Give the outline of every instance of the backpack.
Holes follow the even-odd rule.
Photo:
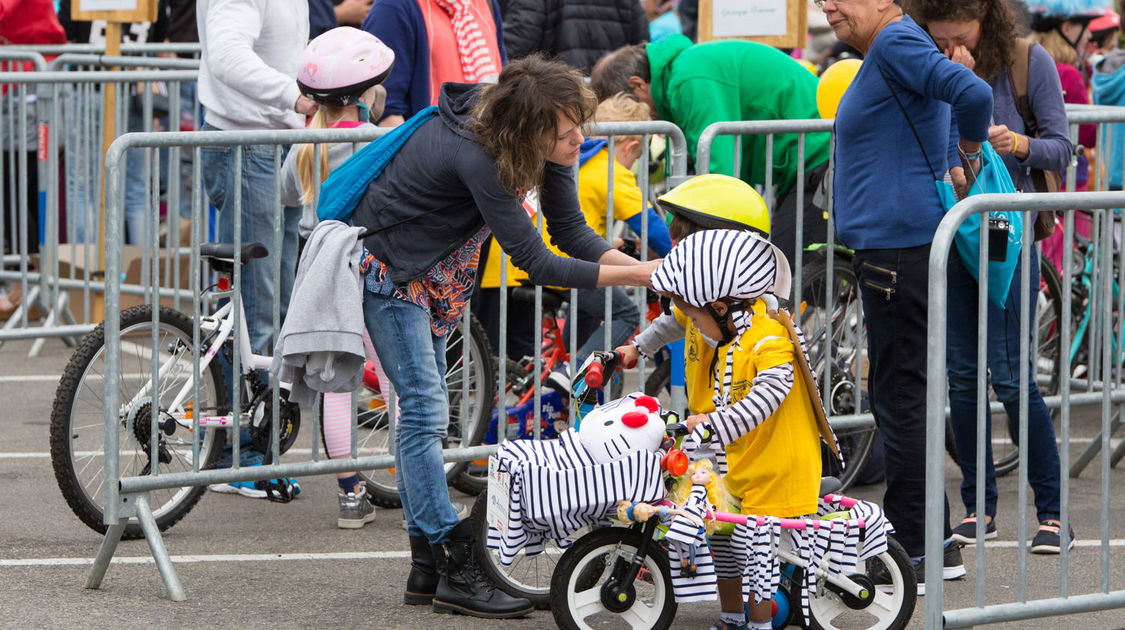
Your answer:
[[[1025,38],[1017,38],[1014,49],[1013,62],[1007,69],[1009,81],[1011,85],[1016,107],[1024,123],[1027,136],[1039,138],[1038,124],[1030,108],[1028,93],[1028,81],[1030,53],[1035,43]],[[1045,171],[1041,169],[1031,169],[1030,173],[1036,192],[1059,192],[1061,185],[1061,174],[1054,171]],[[1034,240],[1039,241],[1053,235],[1055,228],[1055,212],[1047,210],[1038,212],[1034,224]]]

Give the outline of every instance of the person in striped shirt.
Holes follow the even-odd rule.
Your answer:
[[[684,317],[687,335],[715,347],[705,378],[712,392],[712,407],[690,408],[686,424],[696,434],[708,429],[714,442],[726,452],[725,484],[745,514],[791,518],[816,513],[821,475],[820,433],[814,409],[816,388],[798,367],[798,347],[804,352],[802,337],[783,310],[779,313],[775,294],[788,296],[791,277],[783,253],[760,236],[749,231],[705,230],[690,235],[676,245],[652,275],[651,282],[655,291],[670,297]],[[769,598],[751,602],[749,623],[745,622],[742,580],[748,569],[745,553],[733,553],[739,545],[713,544],[720,602],[722,609],[718,630],[733,628],[770,629],[771,607]]]

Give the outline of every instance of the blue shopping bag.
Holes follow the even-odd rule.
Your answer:
[[[990,300],[1000,308],[1004,308],[1019,258],[1023,228],[1023,213],[1016,211],[990,212],[989,217],[1005,217],[1009,223],[1006,257],[1003,261],[990,261],[988,269],[988,295]],[[1016,191],[1007,169],[1002,160],[987,141],[981,144],[981,170],[969,191],[969,196],[986,193],[1012,193]],[[973,213],[960,225],[954,239],[956,249],[967,270],[979,283],[979,271],[978,266],[982,213]],[[936,182],[939,196],[947,212],[958,202],[953,187],[948,178]]]

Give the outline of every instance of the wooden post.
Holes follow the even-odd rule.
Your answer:
[[[157,0],[71,0],[71,21],[106,20],[105,45],[105,55],[111,57],[120,56],[122,23],[137,22],[155,22],[157,18]],[[103,140],[101,156],[102,162],[109,147],[117,137],[116,122],[116,83],[106,81],[102,84],[103,102]],[[101,227],[98,231],[97,268],[92,275],[105,276],[105,172],[103,167],[102,182]],[[92,313],[86,314],[95,321],[104,321],[104,292],[94,292],[92,304]],[[114,67],[104,69],[110,71],[118,69]]]

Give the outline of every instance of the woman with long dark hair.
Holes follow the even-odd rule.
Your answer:
[[[1032,544],[1031,552],[1058,553],[1060,547],[1059,458],[1051,416],[1037,387],[1032,365],[1019,365],[1020,297],[1024,270],[1018,265],[1004,309],[988,302],[988,324],[984,336],[978,340],[978,284],[965,267],[978,261],[962,261],[958,255],[950,255],[947,364],[951,416],[960,467],[962,471],[961,497],[967,514],[953,532],[953,538],[966,543],[976,543],[977,502],[976,489],[977,349],[980,343],[987,344],[988,369],[993,390],[1004,405],[1012,428],[1018,423],[1020,378],[1028,383],[1028,479],[1034,491],[1039,527]],[[1016,17],[1005,0],[913,0],[907,10],[927,30],[947,57],[970,68],[993,88],[993,123],[989,130],[989,141],[1003,160],[1018,191],[1035,192],[1031,169],[1058,171],[1065,169],[1071,150],[1062,92],[1054,62],[1042,46],[1017,37]],[[990,440],[985,446],[985,539],[998,535],[995,521],[997,492]],[[1032,247],[1030,260],[1028,292],[1023,296],[1034,314],[1039,288],[1038,256]],[[1025,121],[1018,111],[1015,94],[1025,90],[1031,115],[1038,128],[1037,138],[1029,136]],[[1012,70],[1022,47],[1027,86],[1016,86]],[[986,435],[991,435],[991,414],[986,414]],[[1068,544],[1073,544],[1073,532],[1068,533]],[[1034,344],[1036,332],[1032,329],[1030,343]]]
[[[587,225],[579,205],[572,167],[578,159],[583,137],[581,126],[593,113],[597,102],[577,71],[564,64],[533,55],[508,64],[494,85],[444,83],[436,116],[420,124],[378,177],[371,181],[351,220],[369,231],[365,243],[370,270],[365,277],[364,314],[371,341],[400,400],[395,439],[396,479],[410,538],[412,565],[405,596],[406,604],[433,604],[435,612],[455,612],[493,618],[519,616],[531,611],[528,600],[515,599],[492,587],[472,559],[472,528],[468,520],[459,521],[449,498],[441,452],[449,421],[445,376],[446,335],[460,320],[473,288],[481,244],[491,234],[534,283],[587,289],[617,285],[646,286],[658,260],[643,264],[612,248]],[[520,197],[536,186],[552,242],[573,258],[559,257],[549,251],[522,206]]]

